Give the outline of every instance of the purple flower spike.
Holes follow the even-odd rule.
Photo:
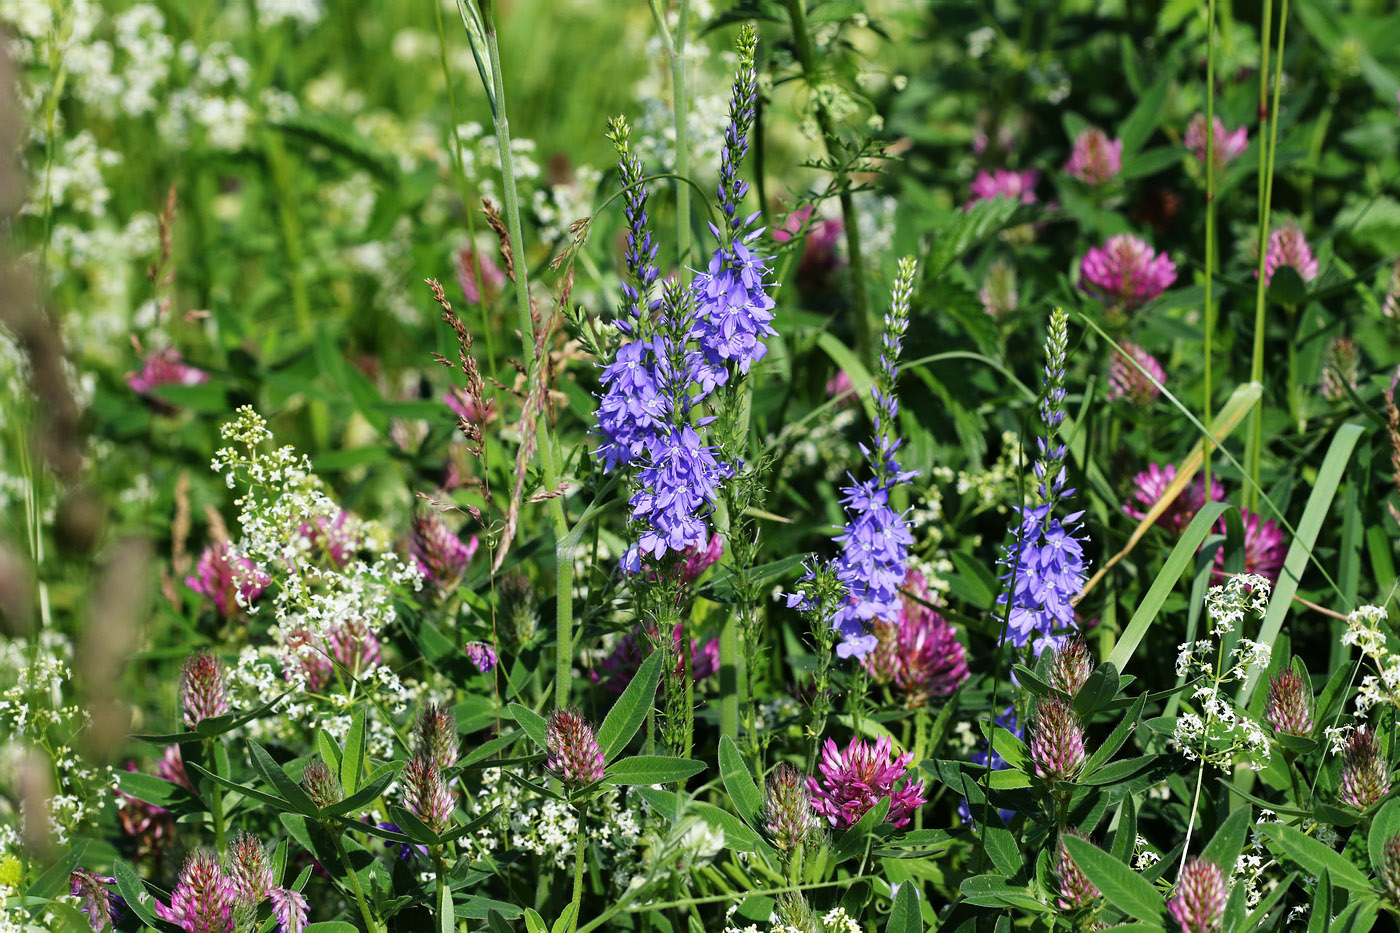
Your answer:
[[[268,896],[274,885],[274,878],[265,847],[257,837],[245,832],[239,832],[230,843],[228,855],[228,877],[237,901],[246,906],[255,907]]]
[[[455,714],[450,708],[436,704],[428,704],[417,721],[415,738],[417,750],[424,752],[433,758],[440,770],[444,770],[453,766],[458,759],[459,743]]]
[[[1065,167],[1065,171],[1087,185],[1096,186],[1104,185],[1121,172],[1123,140],[1110,138],[1102,131],[1094,126],[1081,131],[1075,141],[1071,156]]]
[[[806,784],[798,771],[784,762],[768,777],[766,799],[763,813],[765,830],[775,846],[783,853],[800,849],[819,824]]]
[[[436,833],[441,833],[446,830],[454,808],[452,796],[432,751],[421,747],[410,757],[401,774],[401,781],[405,790],[405,803],[408,811]]]
[[[1400,832],[1389,837],[1384,844],[1383,848],[1382,863],[1379,868],[1378,875],[1385,893],[1392,905],[1400,905]]]
[[[1193,858],[1187,862],[1178,881],[1175,892],[1168,904],[1168,912],[1179,925],[1182,933],[1211,933],[1219,928],[1223,918],[1227,897],[1226,881],[1220,868],[1212,862]]]
[[[180,695],[185,724],[193,729],[202,720],[223,715],[229,710],[225,671],[221,659],[202,648],[187,659],[183,668],[180,686]]]
[[[302,933],[306,929],[308,917],[308,906],[306,900],[300,893],[281,887],[270,890],[269,896],[272,906],[272,912],[278,923],[279,933]]]
[[[1037,776],[1053,782],[1070,781],[1077,775],[1086,758],[1083,729],[1078,717],[1067,703],[1056,699],[1042,700],[1032,723],[1029,756]]]
[[[1058,856],[1057,863],[1057,874],[1059,885],[1059,896],[1056,902],[1060,909],[1072,911],[1086,906],[1101,894],[1077,866],[1064,843],[1065,836],[1069,835],[1088,841],[1089,836],[1073,828],[1063,830],[1057,845]]]
[[[1087,645],[1081,637],[1073,636],[1055,651],[1050,668],[1050,682],[1052,686],[1073,698],[1088,679],[1095,666]]]
[[[1222,169],[1245,151],[1248,141],[1246,128],[1242,126],[1232,132],[1227,132],[1221,119],[1218,115],[1213,118],[1213,157],[1217,170]],[[1205,163],[1207,158],[1206,121],[1204,114],[1197,113],[1192,119],[1185,134],[1184,143],[1201,163]]]
[[[322,808],[333,806],[343,798],[343,788],[341,782],[325,762],[315,759],[303,768],[302,782],[307,794],[315,805]]]
[[[1294,668],[1288,668],[1271,679],[1264,716],[1277,733],[1301,737],[1309,737],[1314,727],[1312,691]]]
[[[220,541],[207,546],[194,566],[194,573],[186,578],[186,585],[212,601],[219,616],[226,620],[240,619],[246,614],[246,610],[271,582],[271,578],[248,558],[238,556],[228,542]]]
[[[908,825],[915,810],[925,802],[922,781],[908,775],[912,754],[897,754],[889,738],[883,735],[872,745],[854,738],[843,752],[830,738],[824,743],[819,768],[822,778],[809,777],[807,785],[815,811],[836,829],[848,829],[885,797],[891,799],[886,821],[896,828]]]
[[[1024,205],[1035,204],[1037,200],[1034,190],[1039,178],[1039,172],[1032,170],[1017,172],[1002,169],[991,173],[984,171],[978,173],[971,185],[972,198],[964,205],[969,211],[976,203],[1002,196],[1018,199]]]
[[[235,890],[229,879],[225,876],[214,853],[207,850],[201,850],[190,856],[181,872],[179,880],[172,892],[170,906],[156,902],[155,909],[157,916],[172,923],[187,933],[234,933],[233,909],[235,900]]]
[[[1312,282],[1318,275],[1319,267],[1301,229],[1295,224],[1290,223],[1272,232],[1270,236],[1265,257],[1265,266],[1264,277],[1266,285],[1270,283],[1277,269],[1286,266],[1293,268],[1305,282]]]
[[[479,545],[478,539],[474,536],[465,543],[454,534],[438,516],[430,512],[423,512],[414,517],[410,545],[412,556],[426,582],[443,592],[451,591],[461,580]]]
[[[1176,276],[1176,265],[1164,254],[1158,254],[1143,240],[1127,234],[1110,237],[1103,247],[1091,248],[1081,263],[1081,289],[1111,304],[1131,311],[1154,299],[1174,283]]]
[[[1347,738],[1341,769],[1339,799],[1345,805],[1364,812],[1388,793],[1390,788],[1386,761],[1382,755],[1375,731],[1366,725],[1360,725]]]
[[[577,710],[561,709],[554,712],[549,719],[547,729],[547,754],[546,766],[549,772],[566,784],[584,786],[602,779],[605,765],[604,755],[598,744],[595,731]]]
[[[1161,392],[1159,385],[1165,383],[1166,375],[1161,365],[1153,356],[1136,344],[1124,341],[1121,346],[1123,351],[1114,353],[1109,366],[1106,394],[1110,401],[1125,401],[1136,407],[1145,408],[1158,398]]]

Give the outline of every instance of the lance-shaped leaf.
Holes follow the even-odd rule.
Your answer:
[[[611,761],[623,750],[645,721],[647,713],[654,703],[664,652],[656,649],[641,665],[631,681],[607,715],[597,733],[597,739],[607,761]]]

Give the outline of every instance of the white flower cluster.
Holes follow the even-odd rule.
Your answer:
[[[1400,707],[1400,655],[1389,653],[1387,635],[1383,627],[1388,623],[1388,613],[1382,606],[1361,606],[1347,617],[1347,631],[1340,637],[1343,644],[1359,648],[1364,658],[1372,662],[1377,672],[1365,675],[1361,680],[1355,700],[1355,714],[1358,719],[1366,719],[1373,707],[1387,704]]]
[[[86,709],[66,701],[65,689],[71,682],[71,646],[64,638],[50,633],[36,642],[0,641],[0,671],[8,681],[0,695],[0,786],[19,786],[23,779],[22,771],[41,759],[54,785],[46,806],[50,834],[58,845],[67,844],[76,830],[91,823],[100,815],[113,774],[111,768],[96,768],[81,759],[72,748],[90,721]]]
[[[1210,638],[1180,645],[1176,668],[1179,677],[1202,680],[1191,695],[1190,705],[1195,707],[1179,713],[1171,744],[1192,761],[1202,761],[1226,771],[1243,760],[1256,772],[1266,766],[1269,758],[1269,736],[1261,723],[1236,706],[1222,688],[1227,684],[1244,681],[1270,664],[1271,647],[1239,636],[1232,651],[1225,653],[1223,636],[1240,630],[1248,614],[1262,616],[1267,608],[1270,586],[1267,580],[1254,574],[1234,575],[1223,585],[1210,588],[1205,600]]]
[[[483,815],[499,805],[506,820],[488,824],[462,840],[463,847],[475,857],[483,858],[493,854],[504,843],[507,849],[524,851],[542,857],[561,869],[571,865],[577,833],[577,810],[565,803],[526,793],[521,786],[509,780],[499,768],[481,771],[482,786],[475,795],[468,795],[463,804],[469,819]],[[640,870],[640,848],[647,822],[647,809],[612,789],[590,807],[587,834],[591,845],[595,846],[616,886],[624,889],[628,880]]]
[[[1251,910],[1258,905],[1264,894],[1260,884],[1266,870],[1275,864],[1267,849],[1262,831],[1262,827],[1271,822],[1279,822],[1273,810],[1261,809],[1256,823],[1251,826],[1248,843],[1245,849],[1238,857],[1231,873],[1230,888],[1243,886],[1246,893],[1246,904]]]

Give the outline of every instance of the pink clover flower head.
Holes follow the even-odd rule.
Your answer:
[[[156,901],[155,912],[159,918],[170,922],[187,933],[233,933],[234,927],[233,909],[236,895],[234,886],[224,873],[215,854],[207,850],[199,850],[186,861],[168,906]]]
[[[874,650],[860,661],[878,683],[891,684],[904,693],[906,705],[911,708],[923,705],[933,698],[949,695],[969,677],[965,647],[956,639],[957,629],[926,603],[932,601],[926,580],[917,570],[910,570],[904,586],[909,592],[901,595],[901,606],[895,622],[878,617],[872,620],[871,628],[878,642]]]
[[[1178,924],[1182,933],[1210,933],[1219,929],[1223,919],[1227,898],[1227,888],[1224,874],[1214,862],[1194,858],[1187,861],[1179,878],[1176,889],[1168,904],[1168,912]]]
[[[1137,308],[1156,298],[1175,282],[1176,266],[1165,253],[1157,253],[1143,240],[1129,234],[1120,234],[1109,238],[1103,246],[1090,249],[1081,263],[1081,289],[1111,305],[1121,306],[1129,310]]]
[[[218,615],[225,620],[239,619],[246,614],[246,608],[271,584],[271,578],[249,558],[239,556],[227,541],[217,541],[204,548],[194,568],[194,572],[186,578],[186,585],[195,592],[211,600]]]
[[[440,517],[431,512],[420,512],[413,520],[410,542],[410,552],[425,581],[441,592],[450,591],[460,583],[468,565],[479,547],[479,540],[474,535],[465,543],[447,527]]]
[[[1214,137],[1212,154],[1217,170],[1226,166],[1244,152],[1248,145],[1247,129],[1242,126],[1233,131],[1227,131],[1220,117],[1216,114],[1212,123]],[[1205,164],[1207,156],[1206,119],[1204,114],[1197,113],[1188,124],[1184,139],[1185,146],[1191,150],[1199,162]]]
[[[1276,583],[1286,555],[1282,530],[1273,522],[1245,509],[1241,515],[1244,533],[1245,573],[1256,574]],[[1224,574],[1224,549],[1216,554],[1216,568],[1218,573]],[[1225,533],[1226,525],[1223,520],[1216,526],[1219,533]]]
[[[596,683],[601,682],[610,693],[620,694],[632,680],[644,659],[643,645],[656,642],[656,633],[654,629],[643,630],[640,626],[619,639],[610,655],[599,662],[600,670],[590,671],[590,678]],[[690,641],[692,678],[696,685],[718,672],[719,666],[719,639],[711,639],[702,645],[693,637]],[[684,671],[684,658],[679,656],[683,638],[683,624],[677,623],[673,630],[673,645],[677,655],[677,661],[674,673],[679,676]]]
[[[1295,224],[1289,223],[1275,230],[1270,236],[1265,257],[1265,285],[1270,284],[1275,273],[1279,268],[1285,266],[1292,267],[1306,283],[1316,279],[1319,269],[1318,265],[1300,227]]]
[[[1124,341],[1121,345],[1122,352],[1114,352],[1109,365],[1106,394],[1111,401],[1125,401],[1137,407],[1146,407],[1158,398],[1161,391],[1158,386],[1165,383],[1166,375],[1160,363],[1148,352],[1136,344]]]
[[[897,754],[888,736],[882,736],[873,744],[854,738],[843,752],[830,738],[824,743],[818,768],[822,778],[808,777],[808,786],[813,808],[835,828],[848,829],[885,798],[891,799],[886,821],[896,828],[908,825],[915,810],[925,802],[923,782],[908,775],[913,756],[907,753]]]
[[[141,369],[127,374],[125,378],[129,388],[140,395],[155,409],[166,414],[172,414],[179,410],[175,406],[153,395],[153,390],[161,386],[172,385],[192,386],[208,382],[209,375],[201,370],[184,363],[180,353],[172,347],[150,352],[145,358]]]
[[[980,171],[971,184],[971,198],[965,205],[965,209],[970,209],[978,202],[1004,196],[1019,200],[1021,204],[1028,205],[1038,202],[1034,190],[1039,178],[1039,173],[1034,170],[1017,172],[999,168],[996,172]]]
[[[1122,171],[1122,139],[1111,139],[1098,127],[1090,127],[1080,132],[1075,141],[1070,158],[1065,166],[1065,171],[1087,185],[1098,186],[1106,184]]]
[[[1153,462],[1147,470],[1137,474],[1133,481],[1135,488],[1133,497],[1136,501],[1125,504],[1122,509],[1126,515],[1140,521],[1145,518],[1148,512],[1162,497],[1176,476],[1176,466],[1168,464],[1164,469]],[[1192,484],[1181,492],[1168,508],[1158,518],[1156,523],[1176,535],[1180,534],[1205,504],[1205,485],[1203,476],[1198,476]],[[1213,479],[1211,486],[1211,501],[1224,501],[1223,488],[1217,479]]]
[[[458,250],[455,256],[455,262],[459,285],[468,303],[477,305],[483,301],[482,291],[484,287],[486,301],[492,301],[500,291],[506,279],[505,273],[498,266],[490,252],[479,252],[469,245]],[[478,271],[481,286],[478,285]]]
[[[681,584],[687,586],[692,585],[708,568],[718,562],[723,553],[723,543],[719,534],[712,534],[708,544],[702,548],[697,542],[686,547],[681,553],[683,560],[680,571]]]

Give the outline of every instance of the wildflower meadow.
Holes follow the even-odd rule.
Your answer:
[[[1392,0],[240,0],[0,0],[0,933],[156,930],[162,933],[890,933],[1078,930],[1354,933],[1400,925],[1400,16]]]

